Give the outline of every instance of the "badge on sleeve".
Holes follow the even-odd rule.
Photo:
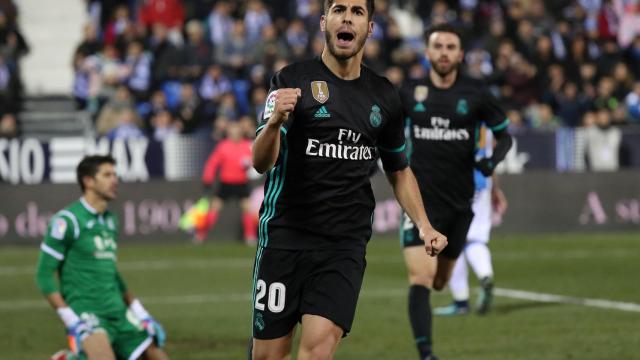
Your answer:
[[[67,223],[64,219],[60,218],[56,218],[53,222],[51,227],[50,236],[61,241],[64,237],[67,229]]]
[[[263,115],[263,119],[268,119],[272,116],[275,109],[275,103],[277,91],[278,90],[274,90],[269,93],[266,100],[265,107]]]

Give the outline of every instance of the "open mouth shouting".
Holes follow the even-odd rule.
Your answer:
[[[343,29],[342,29],[338,31],[337,36],[337,41],[336,43],[338,47],[345,47],[343,48],[349,47],[352,45],[355,39],[355,33],[349,30]]]

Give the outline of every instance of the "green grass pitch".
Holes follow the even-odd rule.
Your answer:
[[[453,318],[436,318],[434,324],[436,353],[444,359],[640,359],[640,280],[640,233],[630,234],[575,234],[523,236],[495,236],[491,243],[498,288],[632,303],[632,311],[564,303],[549,303],[497,296],[493,310],[488,316],[469,315]],[[167,352],[174,359],[245,359],[245,347],[250,331],[250,291],[254,249],[227,242],[194,246],[190,244],[122,245],[119,251],[119,266],[130,288],[165,327],[168,334]],[[410,332],[406,306],[406,276],[398,241],[391,237],[378,237],[371,241],[368,251],[368,266],[352,332],[340,345],[335,359],[417,359]],[[23,360],[45,359],[65,345],[62,324],[37,291],[33,280],[38,248],[33,247],[2,247],[0,253],[0,359]],[[446,289],[432,298],[433,305],[445,305],[451,300]]]

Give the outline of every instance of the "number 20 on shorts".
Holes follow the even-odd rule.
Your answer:
[[[285,306],[285,300],[286,288],[284,284],[279,282],[275,282],[267,286],[266,282],[261,279],[257,281],[256,288],[255,309],[261,311],[265,311],[265,305],[262,301],[266,294],[267,296],[267,306],[270,312],[275,313],[279,313],[283,311]]]

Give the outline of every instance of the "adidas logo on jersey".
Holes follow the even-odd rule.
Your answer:
[[[322,107],[318,109],[314,115],[315,118],[330,118],[331,116],[325,106],[322,106]]]
[[[416,112],[425,112],[426,110],[425,106],[421,103],[417,103],[414,108],[413,111]]]

